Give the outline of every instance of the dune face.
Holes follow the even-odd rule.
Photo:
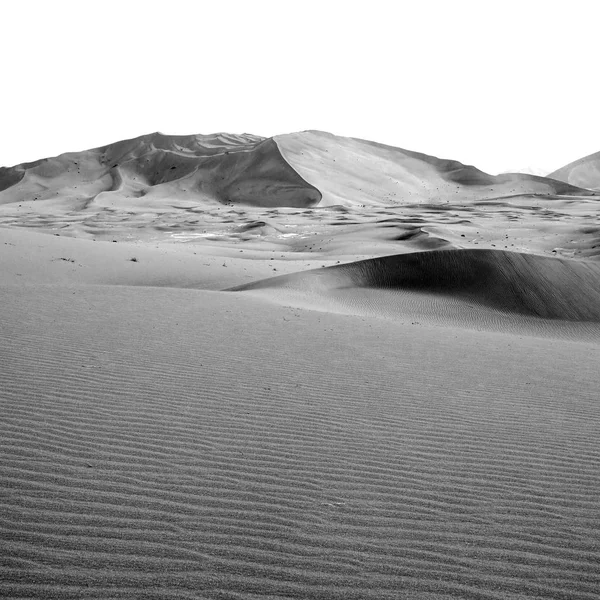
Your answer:
[[[249,135],[148,136],[0,170],[0,451],[2,566],[0,597],[77,599],[210,599],[305,598],[310,600],[597,598],[600,587],[599,469],[600,309],[600,196],[591,179],[508,174],[495,177],[461,163],[370,142],[310,131],[267,139]]]
[[[262,206],[288,206],[305,208],[319,203],[320,193],[304,181],[282,158],[274,142],[250,136],[168,136],[154,134],[80,153],[74,153],[5,169],[0,175],[1,188],[0,203],[28,202],[32,200],[41,202],[64,198],[75,207],[83,201],[88,209],[96,203],[102,205],[125,205],[136,199],[138,207],[158,199],[168,198],[200,202],[238,203]]]
[[[573,185],[590,189],[600,191],[600,152],[582,158],[567,165],[551,173],[547,176],[558,180],[563,181]]]
[[[235,287],[231,291],[261,292],[279,302],[290,303],[318,310],[325,306],[331,311],[357,315],[377,315],[392,319],[403,319],[409,315],[437,323],[460,322],[463,327],[533,333],[538,335],[547,330],[567,335],[574,326],[576,334],[596,337],[600,336],[600,264],[494,250],[453,249],[381,257],[269,278]]]
[[[588,190],[546,178],[523,174],[508,174],[493,176],[456,161],[440,159],[423,154],[358,139],[342,138],[323,132],[311,131],[274,137],[286,160],[308,181],[317,187],[323,194],[323,205],[342,205],[385,206],[421,202],[452,202],[476,198],[480,200],[491,198],[529,194],[552,195],[558,194],[577,195],[591,195]]]

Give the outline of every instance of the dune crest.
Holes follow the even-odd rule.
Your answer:
[[[494,176],[454,160],[441,159],[424,154],[360,139],[340,137],[318,130],[274,136],[283,156],[302,177],[318,188],[323,194],[322,205],[359,205],[368,206],[395,205],[418,202],[450,202],[525,194],[554,195],[594,195],[590,191],[570,184],[528,174],[506,174]]]
[[[548,177],[569,183],[569,184],[587,188],[593,190],[600,191],[600,152],[597,152],[570,163],[549,174]]]
[[[30,201],[46,201],[61,198],[69,200],[76,206],[78,201],[85,201],[87,206],[99,199],[103,205],[126,205],[134,199],[145,198],[136,203],[142,206],[150,201],[168,197],[175,200],[212,201],[228,204],[240,203],[258,206],[308,207],[318,203],[321,197],[319,191],[307,183],[283,160],[275,143],[255,136],[232,136],[223,134],[207,136],[167,136],[157,133],[79,153],[71,153],[2,170],[0,174],[0,204]]]
[[[236,287],[229,291],[265,289],[290,289],[313,290],[318,293],[358,290],[366,288],[375,289],[411,291],[472,302],[508,313],[558,320],[600,322],[600,265],[591,262],[577,261],[495,250],[449,249],[381,257],[271,278]]]

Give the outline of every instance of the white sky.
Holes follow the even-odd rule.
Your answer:
[[[2,60],[0,165],[8,165],[102,145],[154,131],[173,134],[247,132],[265,136],[315,128],[341,135],[360,137],[467,163],[492,173],[529,166],[549,171],[600,149],[598,21],[600,1],[481,0],[336,2],[235,0],[138,2],[137,1],[3,2],[0,53]]]

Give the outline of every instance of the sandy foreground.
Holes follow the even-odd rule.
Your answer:
[[[600,226],[597,172],[579,161],[570,182],[522,175],[492,177],[466,166],[362,141],[309,132],[265,140],[251,136],[151,137],[0,172],[0,296],[1,596],[12,598],[378,598],[599,598],[600,582]]]

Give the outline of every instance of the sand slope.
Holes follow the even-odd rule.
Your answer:
[[[600,322],[600,265],[592,262],[570,261],[526,254],[489,250],[443,250],[383,257],[266,279],[236,287],[233,291],[284,287],[307,290],[311,288],[324,289],[370,288],[414,291],[454,297],[505,311],[552,319]]]
[[[563,182],[547,178],[515,173],[493,176],[454,160],[445,160],[419,153],[364,140],[341,137],[318,131],[308,131],[293,134],[281,135],[274,138],[284,157],[302,177],[319,189],[323,195],[322,205],[355,205],[372,206],[421,202],[449,202],[500,197],[525,194],[558,195],[591,195],[591,192]]]
[[[547,176],[558,180],[566,182],[570,184],[595,190],[600,190],[600,151],[577,160],[555,171]]]
[[[600,584],[598,521],[598,345],[437,328],[279,307],[243,295],[185,289],[75,286],[3,286],[0,322],[4,336],[0,347],[1,443],[3,570],[0,595],[23,598],[441,598],[595,598]]]
[[[79,203],[106,206],[127,204],[138,208],[166,198],[236,203],[242,201],[247,204],[308,207],[319,202],[321,193],[305,182],[282,158],[273,140],[261,140],[253,136],[227,138],[216,136],[166,136],[156,133],[85,152],[65,154],[58,157],[21,165],[5,170],[0,175],[3,190],[0,194],[0,203],[12,202],[51,201],[57,197],[67,199],[75,206]]]

